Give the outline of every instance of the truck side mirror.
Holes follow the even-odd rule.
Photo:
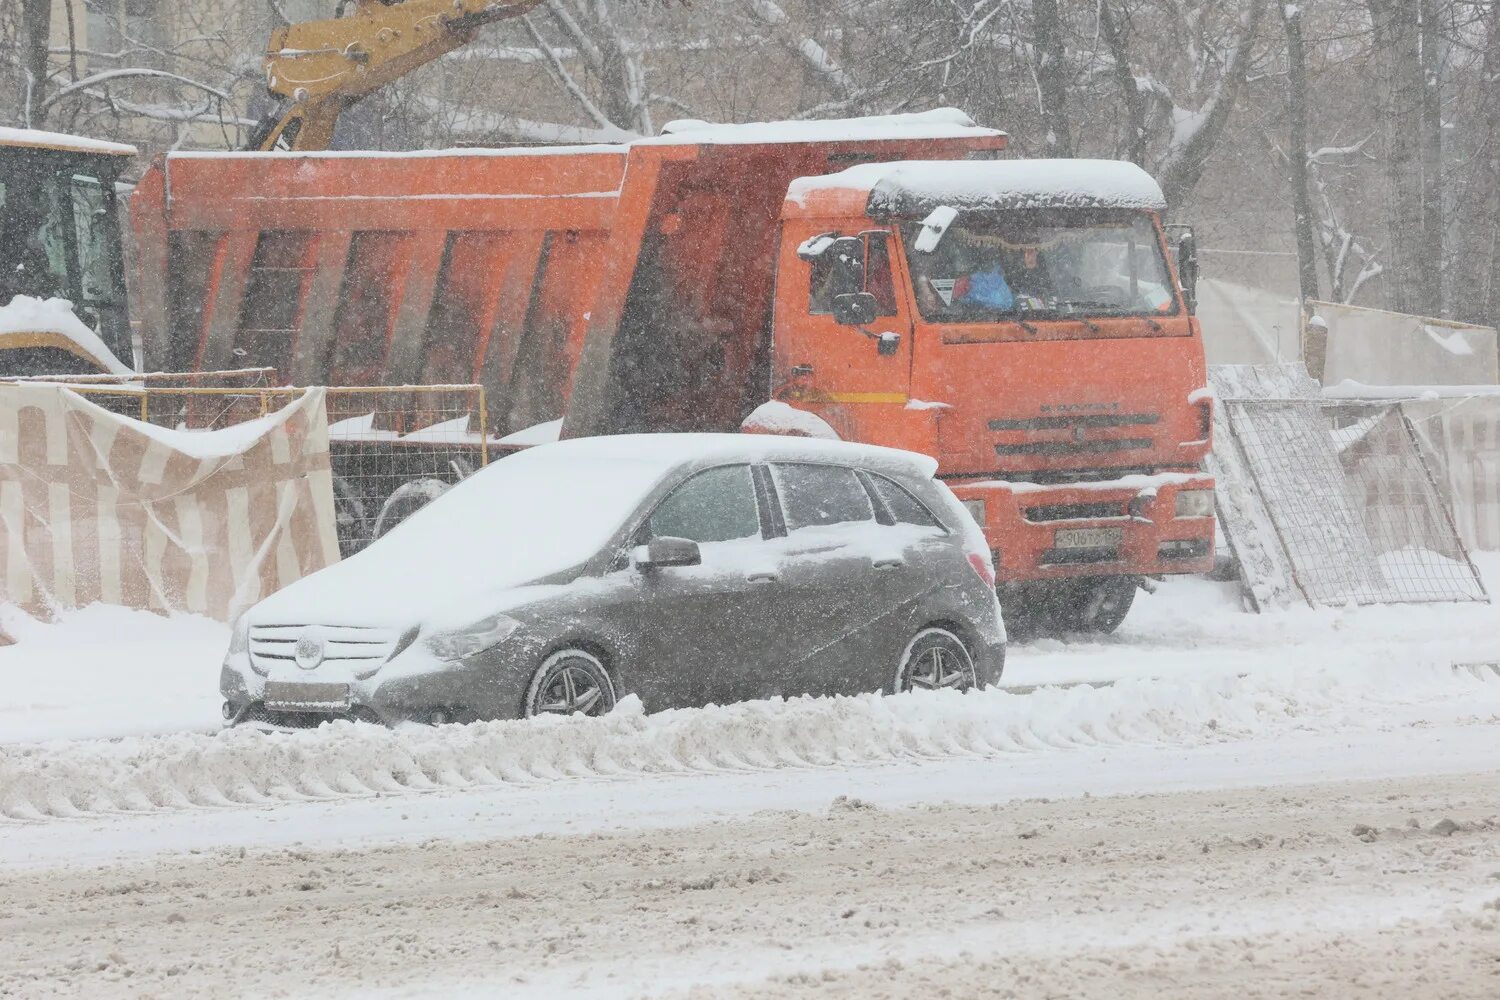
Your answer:
[[[823,252],[830,264],[829,289],[835,300],[845,295],[863,292],[865,284],[865,245],[862,238],[855,236],[838,238]]]
[[[832,302],[834,320],[838,325],[858,327],[874,323],[878,313],[878,302],[871,292],[858,292],[834,295]]]
[[[1194,236],[1191,230],[1186,230],[1180,238],[1177,253],[1177,261],[1179,277],[1181,282],[1189,314],[1196,314],[1199,265]]]

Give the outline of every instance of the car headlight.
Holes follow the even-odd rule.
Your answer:
[[[502,614],[497,614],[463,628],[436,633],[425,638],[425,645],[434,656],[445,661],[459,660],[475,655],[491,648],[504,640],[520,627],[520,623]]]
[[[1200,517],[1209,517],[1214,515],[1214,499],[1215,495],[1213,490],[1183,490],[1176,493],[1175,508],[1175,516],[1179,518]]]

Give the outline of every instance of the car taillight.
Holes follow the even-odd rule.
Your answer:
[[[989,587],[995,587],[996,575],[990,559],[987,553],[970,552],[967,557],[971,566],[982,581]]]

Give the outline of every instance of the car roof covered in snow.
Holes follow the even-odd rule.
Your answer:
[[[813,214],[835,204],[847,206],[852,195],[864,200],[866,213],[873,218],[923,219],[939,207],[950,207],[961,212],[1053,208],[1112,209],[1163,211],[1167,204],[1159,184],[1139,166],[1125,161],[1075,159],[1028,160],[906,161],[859,165],[835,174],[797,179],[789,189],[787,214]]]
[[[786,461],[833,463],[928,477],[936,472],[938,462],[929,456],[903,450],[847,442],[769,434],[709,433],[679,433],[675,434],[634,434],[570,439],[526,449],[507,461],[518,459],[581,461],[635,461],[657,465],[664,471],[677,466]]]
[[[126,144],[61,133],[19,128],[0,127],[0,146],[6,147],[35,149],[77,153],[91,153],[121,156],[134,156],[138,152],[134,146]]]

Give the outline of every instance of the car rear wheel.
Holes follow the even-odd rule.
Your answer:
[[[908,644],[902,656],[896,677],[896,692],[944,689],[966,691],[978,686],[972,657],[963,642],[949,630],[933,627],[919,632]]]
[[[601,716],[615,708],[616,696],[612,681],[602,662],[590,653],[579,649],[566,649],[550,655],[538,670],[529,688],[524,708],[526,718],[541,715],[572,715]]]

